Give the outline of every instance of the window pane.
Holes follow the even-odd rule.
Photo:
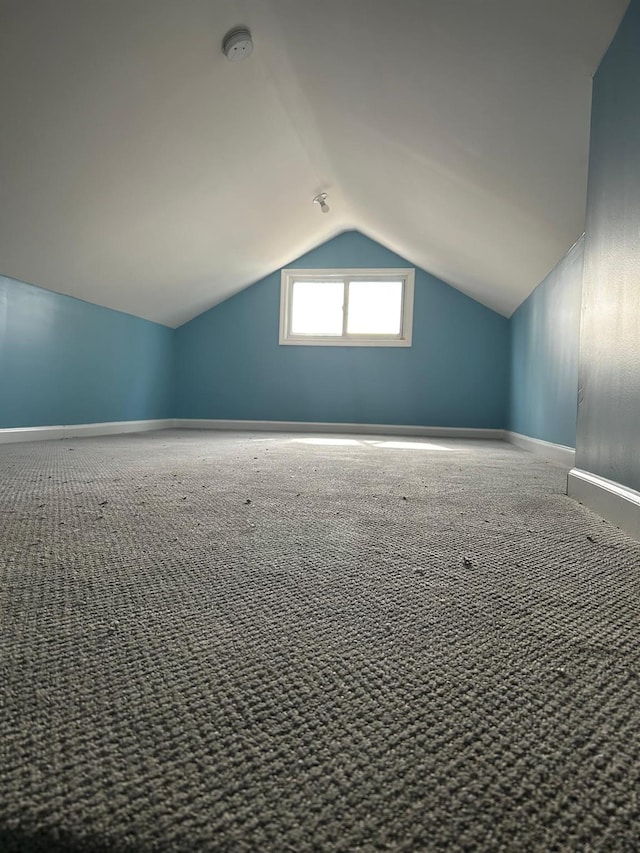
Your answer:
[[[376,334],[397,335],[401,334],[402,312],[402,299],[403,281],[368,282],[364,281],[354,281],[349,283],[349,296],[347,332],[351,334]]]
[[[291,333],[295,335],[341,335],[343,323],[343,307],[344,285],[342,281],[315,282],[311,281],[294,281],[292,291],[291,324]]]

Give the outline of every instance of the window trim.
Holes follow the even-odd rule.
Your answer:
[[[280,313],[279,326],[279,344],[298,346],[329,346],[408,347],[412,345],[413,310],[415,275],[415,268],[337,269],[298,269],[288,268],[281,270]],[[349,281],[376,281],[403,280],[403,297],[400,336],[378,335],[350,335],[345,332],[348,316],[348,299],[343,312],[343,334],[339,336],[295,336],[290,333],[293,281],[344,281],[346,292]]]

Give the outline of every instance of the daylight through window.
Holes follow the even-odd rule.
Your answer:
[[[282,270],[281,286],[280,343],[297,345],[360,346],[411,346],[414,276],[414,269],[359,270]]]

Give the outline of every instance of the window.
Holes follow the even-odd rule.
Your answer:
[[[414,280],[414,269],[300,270],[284,269],[281,276],[280,344],[299,345],[351,346],[411,346]]]

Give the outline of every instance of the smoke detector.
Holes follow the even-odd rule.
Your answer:
[[[238,27],[229,31],[224,38],[222,48],[224,55],[231,61],[239,61],[247,58],[253,52],[253,43],[250,31],[245,27]]]

